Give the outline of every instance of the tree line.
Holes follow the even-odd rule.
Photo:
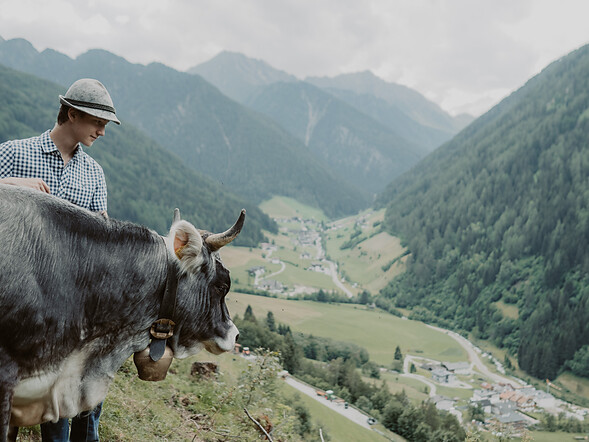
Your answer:
[[[318,388],[325,390],[333,390],[337,396],[354,405],[377,419],[388,429],[404,437],[410,441],[444,441],[449,442],[466,440],[466,433],[454,416],[446,412],[437,410],[434,404],[429,400],[417,405],[412,403],[404,392],[391,394],[385,381],[379,384],[366,382],[362,377],[362,372],[374,378],[379,377],[379,368],[370,361],[366,350],[353,344],[292,332],[289,326],[277,323],[272,312],[268,312],[264,320],[257,320],[252,309],[248,304],[243,317],[235,316],[234,321],[240,332],[240,344],[252,348],[261,347],[279,352],[282,365],[291,374]]]

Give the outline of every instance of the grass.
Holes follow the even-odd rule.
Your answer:
[[[519,317],[519,310],[517,306],[517,305],[510,304],[506,304],[506,303],[502,301],[498,301],[492,304],[499,309],[503,315],[504,317],[517,320]]]
[[[320,209],[310,207],[288,197],[282,197],[276,196],[258,205],[261,210],[272,218],[288,218],[299,217],[305,219],[314,219],[318,221],[327,221],[328,219]]]
[[[425,392],[425,388],[429,390],[429,386],[422,382],[416,379],[402,377],[398,374],[389,372],[383,372],[381,375],[381,379],[364,379],[365,381],[370,382],[378,386],[381,385],[383,380],[385,381],[389,389],[392,394],[400,393],[404,391],[408,398],[416,405],[421,404],[423,401],[428,399],[429,395]]]
[[[588,434],[567,433],[563,432],[551,432],[531,431],[530,434],[534,442],[557,442],[574,441],[576,437],[586,437]]]
[[[375,293],[387,285],[389,281],[405,270],[404,259],[399,259],[391,266],[391,262],[405,253],[405,248],[401,246],[400,240],[384,232],[380,232],[379,224],[384,216],[384,209],[376,212],[366,212],[356,217],[347,218],[331,224],[335,229],[331,229],[326,232],[326,245],[328,257],[339,263],[340,268],[351,282],[358,283],[362,288]],[[363,220],[362,227],[362,232],[359,237],[364,239],[352,248],[341,248],[350,238],[355,231],[355,225],[358,220]]]
[[[277,321],[288,325],[296,331],[353,343],[365,348],[374,362],[383,366],[391,367],[396,346],[399,345],[404,354],[409,353],[438,360],[453,362],[467,360],[467,355],[460,345],[451,338],[428,327],[421,322],[402,319],[378,310],[370,310],[354,305],[340,305],[319,303],[308,301],[296,301],[242,294],[231,293],[227,303],[231,314],[242,316],[247,306],[251,305],[255,315],[259,318],[265,317],[268,311],[272,311]]]
[[[589,379],[579,377],[575,375],[570,372],[565,372],[558,377],[554,382],[558,385],[562,385],[564,387],[572,393],[589,399]]]
[[[380,231],[380,225],[384,217],[384,209],[377,211],[368,211],[331,223],[328,230],[325,234],[326,252],[330,259],[338,263],[340,275],[344,276],[350,291],[356,294],[363,290],[375,293],[387,285],[390,280],[405,270],[405,258],[397,259],[406,252],[398,239]],[[279,233],[275,235],[265,232],[271,242],[280,249],[271,256],[277,257],[290,264],[284,272],[274,278],[292,289],[295,286],[314,287],[316,292],[320,289],[339,291],[339,289],[326,274],[319,277],[312,272],[304,271],[315,258],[317,250],[313,247],[295,247],[293,241],[295,234],[304,226],[294,217],[326,223],[327,219],[321,211],[284,197],[274,197],[260,205],[261,210],[278,221]],[[255,265],[264,265],[262,256],[258,253],[257,257],[252,257],[244,263],[243,259],[233,267],[230,261],[225,262],[238,281],[237,287],[246,287],[251,281],[246,278],[246,270]],[[362,241],[354,247],[342,250],[341,245],[348,240],[354,231],[356,225],[362,226]],[[299,257],[305,251],[311,255],[310,261]],[[234,250],[230,249],[226,254],[232,254]]]

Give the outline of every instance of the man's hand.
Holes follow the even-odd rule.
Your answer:
[[[9,177],[2,179],[0,179],[0,183],[13,185],[23,187],[27,187],[47,193],[51,193],[49,187],[42,179],[38,178],[22,178]]]

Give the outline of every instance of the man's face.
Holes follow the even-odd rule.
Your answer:
[[[105,135],[105,127],[109,121],[84,113],[79,112],[74,119],[74,130],[78,142],[80,142],[86,146],[91,146],[95,140],[101,136]]]

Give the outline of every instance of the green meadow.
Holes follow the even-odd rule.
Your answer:
[[[357,305],[339,304],[327,304],[308,301],[296,301],[250,295],[232,292],[228,297],[227,302],[231,314],[242,316],[247,306],[251,305],[255,315],[260,319],[265,318],[268,311],[272,311],[277,321],[289,325],[293,330],[322,337],[354,343],[366,349],[374,362],[387,367],[393,363],[395,347],[400,347],[403,354],[412,354],[442,361],[454,362],[467,360],[467,355],[460,345],[447,335],[436,331],[417,321],[402,319],[378,310],[371,310]]]
[[[361,288],[375,294],[396,276],[403,272],[405,268],[404,263],[406,259],[402,257],[406,250],[400,243],[399,239],[380,231],[380,224],[384,216],[384,209],[374,212],[366,212],[354,217],[346,218],[330,224],[330,229],[326,231],[326,252],[330,259],[338,263],[339,267],[349,282],[357,283]],[[350,244],[355,234],[359,242],[352,247],[345,247],[346,243]],[[357,234],[359,228],[362,232]]]
[[[327,221],[327,218],[322,210],[305,205],[291,198],[287,197],[276,196],[260,204],[259,207],[263,212],[273,218],[291,218],[298,217],[306,219],[314,219],[318,221]]]

